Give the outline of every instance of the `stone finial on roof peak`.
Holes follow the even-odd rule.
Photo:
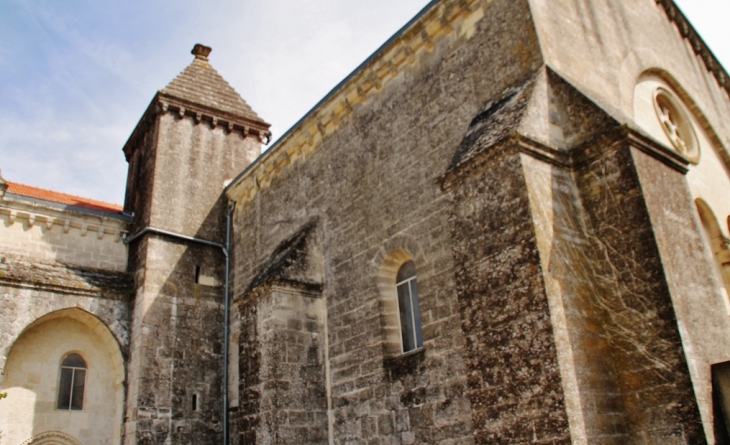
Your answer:
[[[245,118],[251,121],[260,123],[268,128],[268,124],[263,121],[219,73],[209,63],[207,57],[211,53],[211,48],[201,44],[196,44],[191,52],[196,57],[187,67],[160,92],[166,96],[184,100],[190,104],[196,104],[226,113]]]
[[[194,47],[191,52],[195,57],[199,59],[208,60],[208,56],[212,50],[212,48],[198,43]]]

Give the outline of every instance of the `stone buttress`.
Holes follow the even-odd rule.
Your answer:
[[[461,267],[457,280],[471,369],[471,397],[474,410],[484,410],[486,438],[495,436],[494,424],[515,441],[527,443],[534,434],[511,422],[513,412],[533,413],[541,419],[533,424],[552,430],[557,425],[569,430],[572,443],[703,443],[705,437],[672,302],[653,231],[640,170],[657,169],[653,177],[675,176],[675,182],[686,169],[686,162],[617,121],[549,68],[542,68],[531,79],[487,103],[472,122],[442,182],[445,190],[455,194],[453,214],[454,252]],[[543,407],[552,406],[547,417]]]

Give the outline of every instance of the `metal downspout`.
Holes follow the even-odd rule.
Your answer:
[[[134,241],[146,233],[155,233],[165,235],[171,237],[219,248],[223,250],[224,255],[228,256],[227,248],[222,244],[173,232],[149,226],[147,226],[129,238],[125,233],[122,238],[123,243],[127,245]]]
[[[144,228],[129,238],[125,233],[121,240],[126,246],[147,233],[154,233],[218,248],[222,250],[226,258],[225,267],[224,313],[223,387],[223,445],[228,445],[228,364],[229,338],[230,286],[230,254],[231,232],[231,215],[235,208],[235,202],[231,202],[226,221],[226,245],[202,239],[149,226]]]
[[[229,427],[228,396],[229,386],[228,382],[229,378],[228,371],[229,349],[229,325],[230,303],[230,273],[231,257],[230,253],[231,241],[231,217],[235,207],[235,202],[231,202],[227,215],[226,242],[225,248],[226,254],[224,316],[224,335],[223,380],[223,445],[228,445],[229,441]]]

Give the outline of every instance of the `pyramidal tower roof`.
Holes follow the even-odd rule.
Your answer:
[[[208,60],[211,48],[197,43],[191,52],[195,57],[192,63],[164,88],[160,92],[166,95],[249,119],[255,121],[263,121],[230,85],[211,65]]]

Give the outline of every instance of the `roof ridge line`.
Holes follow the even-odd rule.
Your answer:
[[[110,209],[114,209],[121,212],[123,209],[123,205],[97,199],[85,197],[68,193],[20,183],[12,181],[7,181],[8,185],[7,193],[14,194],[14,195],[37,199],[68,205],[74,205],[80,207],[84,207],[77,204],[70,204],[38,196],[29,195],[17,189],[17,187],[23,187],[35,190],[37,191],[50,193],[70,198],[74,198],[92,205],[98,204],[97,207],[101,207],[105,206]]]
[[[163,88],[158,92],[172,96],[252,120],[259,121],[264,121],[240,94],[210,63],[207,56],[211,49],[197,43],[192,52],[195,56],[192,62],[185,68]]]

